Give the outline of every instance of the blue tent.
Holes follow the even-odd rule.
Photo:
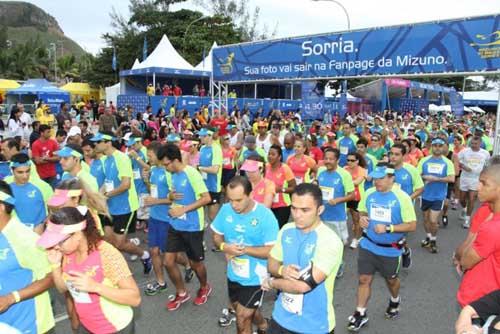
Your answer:
[[[30,104],[37,100],[42,100],[45,104],[49,105],[53,113],[59,112],[60,104],[63,102],[70,103],[70,94],[67,92],[52,85],[45,79],[29,79],[21,87],[7,91],[7,99],[8,103],[21,102],[25,104]]]

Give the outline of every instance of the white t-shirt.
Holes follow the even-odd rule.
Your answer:
[[[23,136],[24,134],[24,132],[21,121],[19,120],[17,121],[13,119],[9,119],[8,124],[9,133],[9,137]]]
[[[269,134],[268,133],[266,137],[264,140],[260,140],[259,136],[256,137],[256,146],[262,148],[266,153],[266,154],[268,153],[271,146],[272,146],[271,139],[271,135]]]
[[[472,169],[472,172],[467,172],[463,168],[461,174],[461,178],[474,179],[478,180],[481,172],[487,162],[490,158],[490,153],[483,149],[481,149],[478,151],[474,151],[469,147],[459,152],[458,157],[460,163],[465,166]]]

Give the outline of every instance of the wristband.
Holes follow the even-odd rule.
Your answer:
[[[394,233],[394,225],[391,224],[390,227],[390,232],[393,233]]]
[[[51,265],[50,265],[52,270],[56,269],[61,267],[61,264],[59,263],[51,263]]]
[[[219,248],[222,252],[224,250],[225,242],[222,242],[219,247]]]
[[[278,270],[278,274],[281,276],[283,276],[283,274],[282,274],[284,266],[282,265],[281,264]]]
[[[15,300],[15,303],[19,303],[21,300],[21,298],[19,293],[16,289],[16,291],[13,291],[12,294]]]

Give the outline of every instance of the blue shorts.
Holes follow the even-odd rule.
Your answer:
[[[441,211],[443,208],[444,200],[436,200],[432,201],[426,200],[422,198],[421,201],[421,210],[424,211],[430,210],[435,211]]]
[[[155,219],[150,217],[148,225],[148,243],[150,248],[158,247],[162,253],[166,251],[168,232],[171,225],[167,222]]]

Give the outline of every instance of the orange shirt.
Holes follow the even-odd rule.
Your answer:
[[[274,183],[279,190],[285,188],[285,182],[289,182],[289,181],[294,179],[294,175],[292,171],[288,165],[283,164],[275,171],[273,171],[269,162],[266,166],[265,177],[267,179]],[[286,206],[290,205],[289,200],[289,194],[285,194],[282,192],[278,192],[274,197],[273,201],[272,208],[286,207]]]
[[[295,154],[290,156],[287,160],[287,164],[291,169],[298,185],[302,183],[306,180],[306,176],[310,171],[311,169],[315,168],[316,164],[315,160],[309,156],[304,155],[300,158],[297,158]]]
[[[264,200],[266,196],[270,194],[274,197],[275,192],[275,187],[274,183],[270,180],[266,179],[262,179],[253,189],[251,195],[252,199],[259,203],[264,204]]]

